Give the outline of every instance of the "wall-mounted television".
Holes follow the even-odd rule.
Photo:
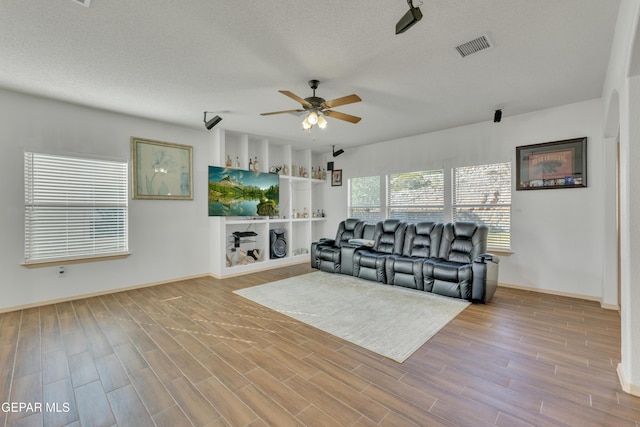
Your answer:
[[[277,216],[279,206],[279,175],[270,173],[263,173],[246,170],[234,169],[222,167],[208,166],[208,216]]]

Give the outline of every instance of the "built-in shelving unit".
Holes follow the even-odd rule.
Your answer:
[[[315,156],[310,149],[294,149],[291,145],[274,143],[266,139],[220,129],[211,132],[209,165],[225,167],[230,159],[232,168],[247,170],[251,159],[252,164],[258,159],[259,172],[272,172],[275,167],[279,167],[279,214],[274,217],[209,217],[212,254],[210,265],[211,273],[217,277],[229,277],[286,265],[309,261],[309,251],[311,242],[321,237],[325,218],[321,216],[325,206],[322,199],[321,186],[326,185],[327,180],[312,177],[312,173],[325,162],[321,156]],[[271,229],[284,234],[286,243],[286,253],[280,250],[279,256],[272,255],[270,237]],[[236,239],[233,235],[250,235],[252,231],[256,235]]]

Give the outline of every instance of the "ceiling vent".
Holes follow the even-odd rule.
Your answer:
[[[456,49],[463,58],[472,54],[492,47],[492,45],[487,36],[484,35],[475,39],[462,44],[456,47]]]
[[[91,0],[73,0],[73,1],[86,7],[89,7],[90,5]]]

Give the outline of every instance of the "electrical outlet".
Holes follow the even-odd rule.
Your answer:
[[[58,269],[58,273],[59,277],[65,277],[66,273],[66,268],[64,266],[60,266]]]

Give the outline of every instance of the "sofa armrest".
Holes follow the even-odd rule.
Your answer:
[[[318,244],[319,246],[320,242],[319,241],[317,242],[312,242],[311,244],[310,253],[310,257],[311,267],[313,268],[317,268]]]
[[[471,294],[471,300],[474,302],[486,303],[490,301],[497,290],[499,263],[499,257],[491,254],[482,254],[473,261],[473,274]]]
[[[489,253],[485,253],[480,255],[473,261],[476,262],[492,262],[498,264],[500,261],[499,257],[495,255]]]
[[[362,246],[371,247],[373,246],[375,242],[374,240],[364,239],[349,239],[348,243],[349,245],[358,246]]]
[[[356,250],[362,247],[361,245],[343,244],[341,247],[341,266],[340,273],[351,276],[353,275],[353,263],[354,255]]]
[[[311,247],[310,255],[311,263],[311,268],[318,268],[318,259],[320,250],[325,247],[335,247],[335,240],[328,238],[321,238],[316,242],[312,242]]]

